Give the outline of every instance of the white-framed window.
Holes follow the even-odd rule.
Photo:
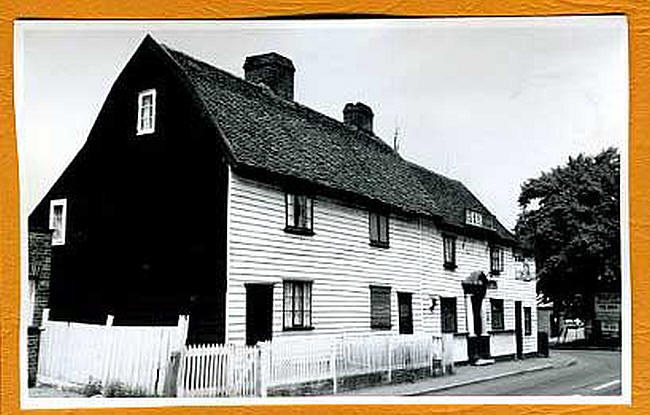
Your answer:
[[[283,305],[283,326],[284,330],[308,329],[312,328],[311,300],[312,286],[312,281],[284,280],[283,285],[284,298]]]
[[[504,271],[504,251],[501,247],[494,245],[490,245],[490,271],[492,275],[498,275]]]
[[[466,224],[482,227],[483,225],[483,216],[481,213],[471,209],[467,209],[466,212]]]
[[[296,233],[304,235],[313,235],[313,199],[309,196],[302,194],[285,193],[285,215],[286,223],[285,232]]]
[[[389,247],[389,215],[371,211],[369,214],[369,231],[370,245],[385,248]]]
[[[140,92],[138,95],[138,108],[137,131],[138,135],[153,133],[155,129],[156,101],[156,89],[149,89]]]
[[[66,238],[66,227],[67,203],[66,199],[58,199],[50,201],[49,229],[53,231],[52,236],[52,245],[64,245]]]
[[[29,307],[27,319],[28,319],[28,325],[31,326],[34,324],[34,316],[36,297],[36,293],[37,281],[34,279],[29,279]]]
[[[444,264],[444,268],[452,270],[456,268],[456,237],[451,235],[443,235],[443,248]]]

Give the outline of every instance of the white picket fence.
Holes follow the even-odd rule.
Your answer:
[[[38,381],[46,384],[83,386],[91,382],[100,382],[102,386],[119,383],[125,388],[147,395],[162,395],[171,364],[170,357],[174,351],[180,352],[186,342],[188,318],[182,315],[177,326],[144,327],[140,326],[112,326],[112,316],[108,318],[107,325],[97,325],[69,322],[49,321],[47,311],[44,314],[39,353],[38,372]]]
[[[429,335],[371,335],[362,337],[325,337],[295,340],[275,340],[252,347],[229,345],[211,345],[189,346],[181,358],[177,387],[178,397],[261,396],[266,396],[267,388],[272,387],[332,379],[334,394],[340,378],[351,376],[385,372],[390,382],[393,371],[428,368],[433,374],[434,363],[443,360],[442,341]]]
[[[231,396],[255,396],[260,387],[260,348],[230,345],[191,345],[187,347],[185,352],[181,359],[177,382],[177,397],[208,397]]]

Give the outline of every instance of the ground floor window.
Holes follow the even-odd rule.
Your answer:
[[[294,281],[290,280],[283,283],[284,296],[283,309],[283,327],[286,329],[291,329],[312,328],[312,323],[311,301],[312,295],[312,281]]]
[[[491,306],[492,330],[504,330],[504,308],[502,299],[490,299]]]
[[[532,334],[532,316],[531,307],[524,307],[524,327],[525,335],[528,335],[527,336]]]
[[[385,330],[390,330],[391,326],[391,288],[383,286],[370,286],[370,298],[371,328]]]
[[[457,332],[457,316],[456,297],[450,297],[448,298],[441,298],[441,328],[443,333],[453,333]]]

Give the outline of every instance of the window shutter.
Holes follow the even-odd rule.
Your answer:
[[[443,333],[453,333],[457,331],[457,321],[456,300],[455,296],[450,298],[441,298],[441,328]]]
[[[371,294],[371,328],[390,328],[391,324],[391,291],[390,287],[370,287]]]

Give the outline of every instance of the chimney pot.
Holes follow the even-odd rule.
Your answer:
[[[373,134],[373,119],[374,115],[370,107],[360,102],[355,103],[347,103],[344,108],[343,112],[344,116],[344,123],[355,126],[369,133]]]
[[[295,69],[291,60],[274,52],[251,56],[247,57],[243,66],[245,73],[245,79],[251,82],[264,84],[268,87],[277,95],[288,100],[293,100],[294,94],[294,75]]]

